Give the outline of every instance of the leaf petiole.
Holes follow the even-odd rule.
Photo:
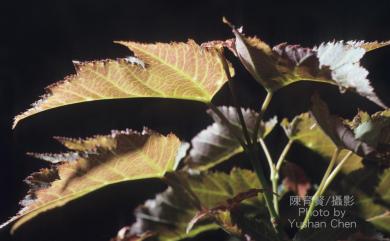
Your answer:
[[[258,135],[261,121],[265,112],[268,107],[273,96],[273,93],[269,91],[268,91],[266,96],[263,102],[260,110],[259,115],[256,121],[252,138],[254,144],[257,143]]]
[[[337,147],[336,148],[333,154],[330,162],[323,177],[319,186],[316,192],[313,196],[310,204],[309,209],[306,214],[305,218],[300,228],[301,230],[305,228],[307,225],[316,206],[317,202],[319,198],[323,193],[325,184],[336,162],[338,157],[341,150]]]
[[[294,141],[290,139],[284,148],[278,159],[274,172],[273,173],[271,169],[271,175],[270,180],[271,178],[273,192],[278,193],[278,189],[279,173],[282,165]],[[273,203],[276,211],[279,216],[279,200],[277,195],[273,197]]]
[[[323,188],[323,190],[324,192],[331,183],[337,175],[343,166],[348,160],[352,155],[354,153],[351,151],[349,151],[338,164],[329,176],[326,181]]]

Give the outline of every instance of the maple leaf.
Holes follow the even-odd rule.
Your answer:
[[[136,55],[130,62],[128,58],[116,60],[109,60],[86,62],[82,63],[75,61],[76,74],[67,77],[63,80],[46,88],[46,93],[40,100],[33,104],[32,108],[15,117],[13,128],[21,120],[27,117],[43,111],[67,105],[90,101],[112,99],[150,97],[184,99],[209,103],[216,93],[228,79],[224,68],[223,57],[217,48],[202,48],[190,39],[187,43],[169,43],[144,44],[133,42],[116,42],[128,47]],[[233,68],[229,65],[231,75],[235,75]]]
[[[120,182],[142,179],[163,177],[167,172],[175,170],[178,162],[181,158],[186,145],[182,145],[178,138],[172,134],[165,136],[146,129],[141,133],[130,130],[120,131],[112,131],[111,135],[100,136],[84,139],[59,138],[63,144],[73,150],[79,150],[73,155],[58,155],[42,154],[36,156],[57,163],[52,169],[42,169],[28,177],[25,181],[31,186],[28,194],[21,203],[23,207],[16,216],[0,226],[0,228],[16,221],[12,228],[12,232],[22,225],[36,216],[48,210],[62,206],[70,201],[81,197],[91,192],[106,186]]]

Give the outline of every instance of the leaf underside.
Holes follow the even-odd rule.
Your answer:
[[[0,228],[16,221],[12,228],[12,232],[25,223],[41,213],[54,208],[62,206],[70,201],[108,185],[120,182],[142,179],[163,177],[167,171],[173,171],[177,163],[178,154],[181,149],[181,143],[177,137],[172,134],[164,136],[146,129],[141,133],[129,130],[123,131],[112,131],[112,135],[100,136],[84,139],[57,138],[70,149],[73,155],[62,155],[40,154],[36,156],[57,164],[52,169],[43,169],[25,179],[30,186],[29,194],[20,203],[23,207],[16,216],[0,226]]]
[[[189,168],[202,171],[211,168],[220,163],[228,159],[234,155],[243,151],[243,149],[234,134],[212,110],[208,110],[209,115],[213,118],[214,123],[203,130],[191,140],[192,148],[186,161],[186,163]],[[230,122],[233,128],[237,130],[237,133],[242,133],[242,128],[237,113],[236,108],[232,107],[223,106],[218,108]],[[258,115],[259,114],[249,109],[242,109],[243,116],[249,133],[252,135]],[[260,124],[259,138],[265,138],[273,129],[277,122],[276,116],[268,121]],[[245,139],[242,135],[241,139]]]
[[[186,234],[187,225],[197,213],[199,211],[212,208],[221,204],[225,204],[228,199],[232,198],[241,193],[254,188],[260,188],[260,184],[255,174],[251,171],[240,169],[233,169],[230,174],[219,172],[207,173],[203,173],[199,175],[193,175],[183,172],[168,175],[168,179],[170,186],[165,192],[159,194],[153,199],[146,201],[145,204],[138,208],[135,213],[136,217],[136,222],[132,225],[131,234],[139,234],[147,231],[156,232],[160,241],[174,241],[196,236],[198,234],[205,231],[218,229],[218,226],[210,220],[205,220],[197,224]],[[259,198],[253,198],[243,201],[244,204],[265,216],[267,212],[263,203]]]
[[[202,48],[190,39],[187,43],[169,43],[144,44],[135,42],[118,42],[133,51],[136,57],[130,57],[123,59],[86,62],[82,63],[75,61],[76,74],[67,77],[61,81],[46,88],[47,92],[40,100],[33,104],[32,108],[15,117],[13,128],[21,120],[27,117],[43,111],[67,105],[90,101],[112,99],[127,98],[150,97],[184,99],[208,103],[216,93],[228,79],[222,61],[222,56],[216,48]],[[231,76],[235,71],[230,67]]]
[[[389,110],[382,111],[378,112],[371,116],[364,112],[360,112],[354,119],[354,121],[345,120],[331,114],[325,102],[321,100],[318,95],[314,95],[312,99],[313,104],[311,110],[312,114],[320,128],[323,130],[336,146],[352,151],[358,155],[367,159],[380,161],[389,164],[390,154],[390,114]]]
[[[376,95],[367,77],[368,71],[360,65],[360,61],[366,52],[389,45],[390,41],[383,42],[343,41],[323,43],[316,47],[310,48],[306,48],[299,45],[291,45],[284,43],[277,45],[272,48],[266,43],[255,37],[246,37],[241,30],[231,26],[235,37],[234,44],[231,39],[226,41],[224,45],[219,43],[219,46],[227,46],[240,60],[244,66],[259,83],[265,87],[268,91],[273,92],[283,87],[299,81],[313,81],[337,85],[340,89],[340,91],[351,90],[385,108],[387,107]]]

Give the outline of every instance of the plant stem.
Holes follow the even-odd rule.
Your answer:
[[[272,195],[276,195],[272,193],[267,180],[265,176],[257,156],[257,149],[255,148],[250,148],[250,151],[254,151],[248,154],[250,154],[250,159],[255,172],[258,178],[260,183],[265,191],[263,194],[264,199],[266,203],[267,208],[271,218],[271,223],[273,226],[280,240],[286,240],[286,236],[283,229],[280,227],[279,222],[279,217],[273,205],[272,200]],[[253,144],[252,147],[254,147]]]
[[[262,104],[259,114],[258,119],[257,117],[255,125],[252,138],[253,142],[253,143],[257,143],[258,136],[260,124],[263,116],[265,112],[269,105],[272,98],[273,94],[272,92],[267,92],[267,94]]]
[[[251,141],[249,133],[246,124],[245,119],[244,119],[240,104],[237,97],[236,92],[233,85],[233,81],[232,77],[230,73],[229,65],[222,51],[218,51],[219,55],[221,56],[221,60],[224,68],[224,70],[228,79],[228,84],[231,95],[233,99],[233,102],[235,106],[238,117],[242,127],[244,137],[248,146],[251,144]]]
[[[337,175],[338,174],[342,167],[348,160],[352,155],[354,153],[351,151],[349,151],[338,164],[329,176],[326,181],[323,188],[323,191],[325,191]]]
[[[267,208],[271,218],[271,222],[280,240],[286,240],[288,239],[284,231],[279,224],[279,217],[278,213],[275,209],[273,202],[273,198],[276,196],[276,192],[270,192],[271,189],[267,179],[265,177],[258,154],[258,134],[261,121],[262,117],[268,106],[272,98],[272,93],[268,92],[266,97],[263,103],[258,117],[256,121],[252,143],[250,146],[250,159],[253,167],[263,188],[268,191],[263,193]],[[271,170],[271,173],[274,173],[276,168],[273,163],[272,158],[266,144],[262,138],[260,138],[259,141],[262,148],[266,156],[267,161]],[[271,190],[274,190],[273,186]]]
[[[259,141],[262,148],[264,152],[268,163],[271,171],[275,171],[276,169],[276,168],[273,162],[272,158],[268,149],[266,143],[265,143],[263,138],[260,138]]]
[[[281,167],[285,159],[285,158],[293,143],[293,140],[289,140],[285,147],[280,155],[276,165],[275,170],[273,173],[271,168],[271,173],[270,177],[272,184],[272,189],[274,193],[278,194],[278,190],[279,172]],[[277,195],[274,195],[273,198],[273,202],[275,209],[275,210],[279,216],[279,199]]]
[[[265,154],[270,170],[270,180],[272,184],[272,189],[273,193],[277,194],[277,186],[278,182],[277,180],[278,172],[274,163],[273,162],[272,158],[266,144],[262,138],[260,138],[259,141],[262,148]],[[276,214],[279,215],[278,202],[278,197],[277,195],[273,195],[273,204]]]
[[[294,141],[290,139],[284,148],[281,154],[280,155],[276,165],[276,170],[279,172],[282,165],[292,145]]]
[[[269,213],[271,217],[271,222],[280,240],[285,240],[286,235],[284,233],[279,224],[279,218],[272,203],[272,192],[271,192],[264,174],[257,153],[258,153],[257,144],[257,138],[262,117],[268,106],[272,98],[272,92],[268,92],[266,97],[263,103],[258,117],[256,120],[255,127],[253,133],[253,142],[251,140],[240,105],[233,86],[231,75],[230,75],[228,63],[224,57],[222,51],[218,53],[222,55],[222,63],[225,71],[228,77],[228,81],[229,87],[238,116],[241,123],[243,134],[247,144],[246,146],[244,142],[241,137],[240,133],[235,133],[235,129],[218,108],[211,104],[210,106],[217,115],[224,121],[226,125],[230,126],[231,131],[235,134],[241,145],[250,157],[251,162],[257,176],[262,187],[266,190],[263,194]],[[272,160],[267,148],[267,153],[269,162],[272,163]],[[264,146],[266,144],[263,142]]]
[[[337,160],[337,158],[340,152],[340,150],[337,146],[333,154],[330,162],[324,175],[318,188],[316,192],[313,196],[310,204],[309,209],[306,214],[305,218],[300,228],[301,230],[304,229],[307,225],[314,210],[317,203],[318,199],[323,193],[325,183],[329,176]]]

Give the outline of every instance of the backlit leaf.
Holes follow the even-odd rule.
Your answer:
[[[193,175],[182,172],[168,175],[167,179],[170,186],[165,192],[156,195],[155,199],[147,200],[144,205],[138,208],[135,213],[136,217],[136,222],[132,225],[131,234],[139,234],[148,231],[156,233],[160,241],[174,241],[195,236],[200,233],[205,231],[218,229],[218,226],[210,220],[205,220],[198,223],[186,234],[187,225],[198,212],[205,209],[210,209],[219,205],[226,203],[226,200],[230,199],[241,193],[252,189],[261,187],[255,173],[247,170],[239,169],[233,169],[229,175],[221,172],[205,173]],[[241,203],[246,206],[248,212],[254,212],[265,218],[267,214],[266,208],[260,197],[247,199]]]
[[[239,194],[232,198],[227,200],[225,204],[219,205],[210,209],[204,209],[196,214],[194,218],[188,224],[186,232],[188,233],[193,228],[195,224],[201,222],[199,221],[210,219],[217,223],[221,228],[231,235],[235,236],[247,241],[266,240],[272,241],[276,240],[276,236],[271,225],[264,222],[258,222],[255,217],[249,218],[245,217],[240,207],[242,202],[247,199],[255,197],[260,193],[266,191],[261,189],[250,189],[250,190]]]
[[[2,227],[12,222],[16,221],[11,231],[13,231],[29,220],[43,212],[58,207],[62,206],[70,201],[80,197],[105,186],[120,182],[149,178],[154,178],[163,177],[166,172],[173,171],[176,167],[178,159],[183,158],[177,154],[181,152],[181,144],[178,138],[172,134],[164,136],[146,129],[141,133],[129,130],[123,131],[113,131],[111,135],[94,137],[83,140],[65,139],[61,139],[64,144],[73,149],[82,150],[77,152],[77,159],[63,155],[51,156],[51,161],[59,163],[50,169],[43,169],[38,172],[31,175],[25,181],[31,186],[28,194],[21,203],[23,207],[16,216],[1,226]],[[70,143],[79,145],[76,147],[70,147]],[[43,157],[48,156],[46,153],[37,157]],[[58,161],[53,161],[56,157]]]
[[[67,77],[62,81],[47,87],[47,93],[27,111],[15,117],[14,126],[22,119],[43,111],[67,105],[90,101],[110,99],[146,97],[185,99],[208,103],[227,80],[227,76],[221,60],[222,56],[216,48],[202,48],[191,40],[186,43],[176,43],[166,44],[162,43],[150,44],[145,44],[133,42],[118,42],[134,52],[137,61],[125,59],[96,61],[80,63],[75,61],[76,74]],[[234,70],[230,68],[231,74],[234,75]]]
[[[208,169],[218,164],[243,151],[243,149],[239,142],[236,138],[234,134],[212,110],[208,110],[208,112],[214,120],[214,123],[203,130],[191,140],[192,148],[186,161],[186,163],[191,169],[202,170]],[[241,136],[242,139],[245,139],[242,133],[242,129],[236,109],[237,108],[223,106],[218,108],[224,115]],[[249,133],[252,135],[258,115],[259,114],[249,109],[242,109],[245,122]],[[259,134],[259,138],[265,138],[272,130],[278,121],[275,117],[266,122],[261,122]]]
[[[281,123],[281,124],[287,135],[290,139],[303,145],[309,149],[323,156],[326,160],[330,160],[331,157],[336,147],[336,146],[332,141],[322,130],[318,125],[315,120],[310,113],[303,113],[297,116],[290,122],[285,118]],[[358,169],[362,167],[362,159],[360,156],[353,154],[343,166],[343,172],[350,172]],[[342,150],[338,158],[338,162],[347,154],[348,150]]]
[[[340,89],[340,91],[351,90],[385,108],[387,107],[376,95],[367,77],[368,71],[360,65],[360,61],[366,52],[389,45],[390,41],[385,42],[343,41],[323,43],[317,47],[309,48],[305,48],[298,45],[291,45],[284,43],[277,45],[272,48],[267,44],[261,40],[255,37],[247,37],[242,33],[241,29],[237,29],[228,23],[232,28],[235,38],[235,43],[229,49],[233,48],[233,52],[255,79],[269,91],[273,92],[292,83],[304,80],[327,83],[337,85]]]

